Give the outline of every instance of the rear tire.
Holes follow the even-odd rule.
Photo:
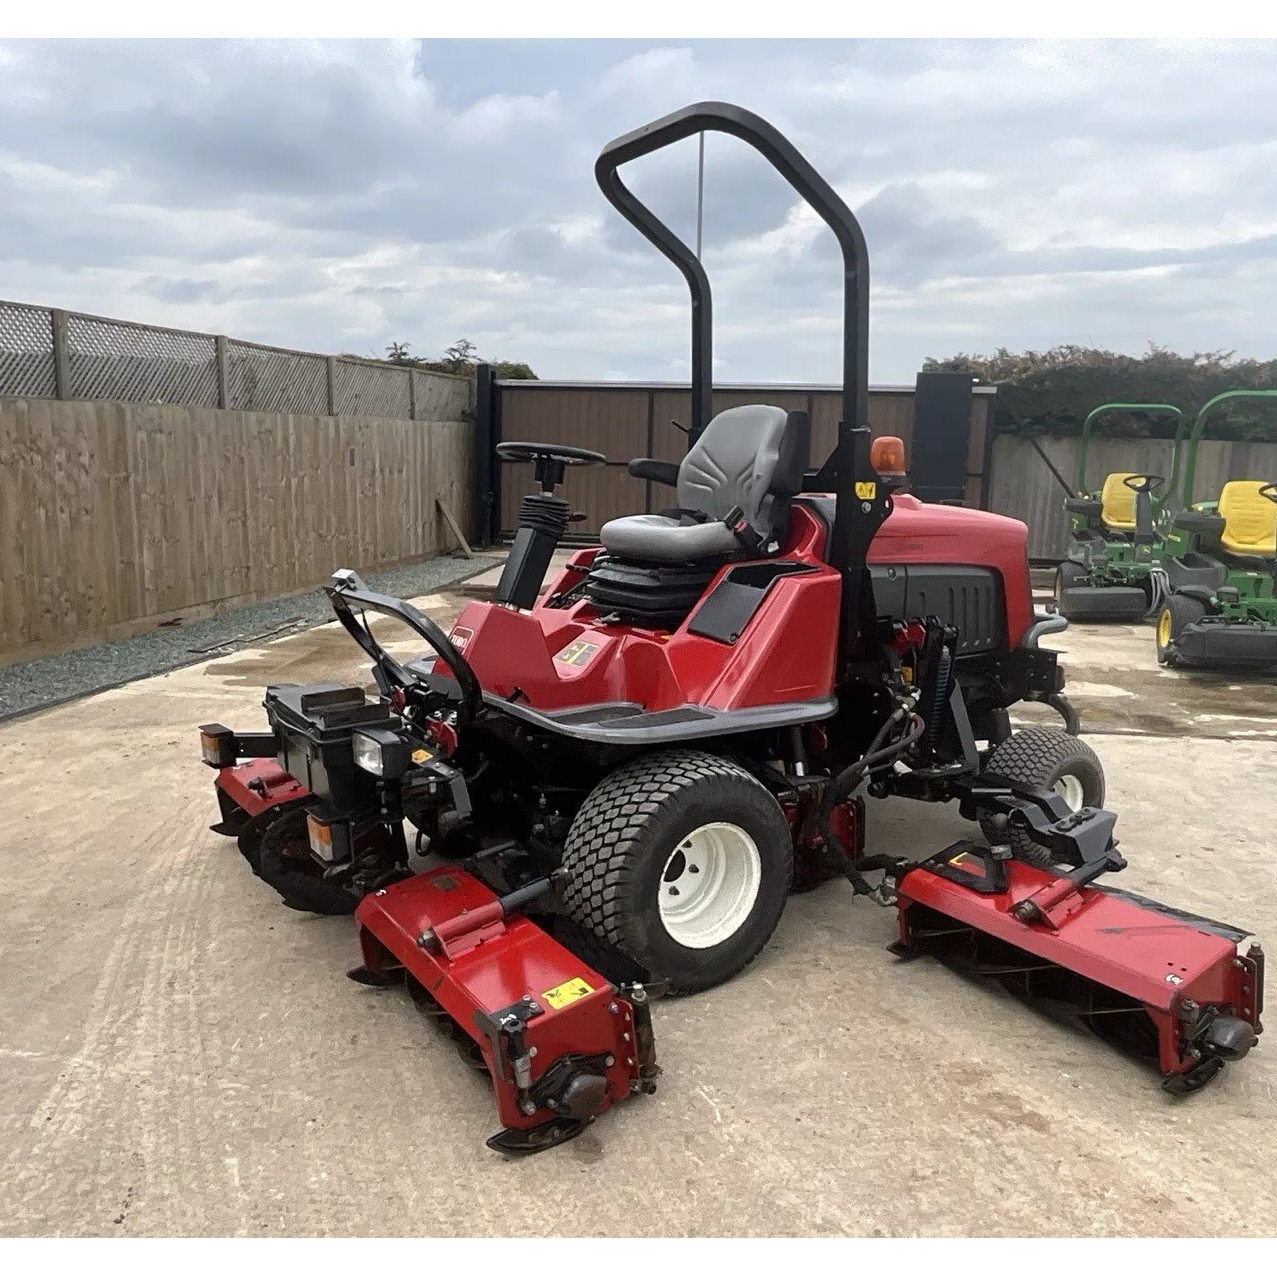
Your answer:
[[[1083,806],[1103,807],[1105,795],[1105,782],[1102,763],[1091,747],[1081,740],[1057,728],[1031,727],[1019,730],[997,746],[988,759],[985,771],[1034,789],[1054,790],[1075,810]],[[1009,844],[1015,858],[1041,868],[1051,868],[1053,861],[1049,849],[1035,844],[1023,829],[992,813],[980,815],[981,829],[990,844]]]
[[[1156,634],[1157,655],[1158,663],[1172,669],[1182,664],[1176,641],[1186,627],[1201,620],[1206,614],[1207,609],[1201,601],[1190,596],[1177,593],[1171,595],[1159,613]]]
[[[597,784],[575,817],[566,839],[562,864],[567,876],[562,899],[569,918],[652,975],[669,981],[671,993],[692,993],[715,986],[738,974],[756,957],[772,934],[783,911],[793,872],[791,831],[783,811],[768,789],[736,763],[702,751],[678,750],[649,755],[623,765]]]

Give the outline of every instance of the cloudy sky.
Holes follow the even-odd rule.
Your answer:
[[[592,160],[606,140],[691,101],[717,97],[751,107],[787,133],[844,196],[863,222],[872,261],[871,376],[878,382],[910,382],[924,356],[1078,342],[1140,353],[1151,341],[1184,351],[1227,348],[1266,358],[1277,355],[1277,43],[423,41],[164,43],[0,42],[0,296],[329,352],[378,353],[393,339],[429,356],[463,335],[488,356],[528,360],[542,377],[686,377],[687,297],[680,276],[606,205],[593,183]],[[713,135],[707,142],[705,261],[715,287],[717,376],[723,380],[836,380],[839,374],[839,279],[832,236],[794,205],[787,188],[743,143]],[[632,187],[689,239],[694,225],[696,145],[692,139],[625,170]]]

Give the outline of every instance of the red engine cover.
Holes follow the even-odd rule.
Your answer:
[[[985,511],[966,508],[924,503],[908,493],[894,497],[894,510],[877,533],[869,548],[868,559],[871,564],[955,564],[992,568],[1002,576],[1005,602],[1008,645],[1015,648],[1033,619],[1032,591],[1027,553],[1027,527],[1023,522]]]
[[[549,710],[620,701],[641,703],[650,713],[690,704],[723,710],[821,699],[832,695],[841,579],[823,560],[826,525],[809,506],[795,502],[781,557],[810,564],[813,571],[777,578],[734,645],[690,633],[687,620],[669,634],[621,625],[595,626],[592,607],[584,601],[566,609],[546,608],[541,602],[529,613],[489,603],[470,603],[461,613],[450,634],[486,690],[507,697],[518,688],[532,707]],[[1024,524],[986,512],[923,503],[903,493],[869,549],[871,563],[958,564],[994,568],[1003,578],[1009,641],[1014,647],[1033,618]],[[575,554],[571,566],[550,583],[542,598],[571,589],[598,551],[592,548]],[[713,590],[727,568],[707,588]]]

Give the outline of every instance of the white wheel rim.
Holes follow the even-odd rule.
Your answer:
[[[1076,775],[1066,774],[1058,779],[1053,786],[1054,792],[1065,800],[1070,809],[1075,812],[1081,809],[1085,803],[1085,796],[1082,782]]]
[[[659,887],[659,914],[665,930],[676,943],[692,949],[708,949],[732,937],[744,924],[756,903],[761,885],[761,860],[756,843],[747,832],[732,823],[716,822],[699,827],[683,838],[665,862]]]

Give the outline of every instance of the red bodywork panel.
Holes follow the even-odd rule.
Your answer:
[[[1050,910],[1049,922],[1023,923],[1009,911],[1038,892],[1040,902],[1049,899],[1057,876],[1017,861],[1007,861],[1008,891],[986,895],[918,866],[903,877],[898,894],[900,941],[905,948],[916,948],[910,911],[918,903],[1144,1004],[1158,1031],[1160,1070],[1165,1074],[1182,1073],[1198,1062],[1183,1052],[1178,1020],[1186,998],[1201,1007],[1229,1006],[1234,1014],[1258,1029],[1259,973],[1252,958],[1239,956],[1236,942],[1195,926],[1191,922],[1140,904],[1127,897],[1088,886],[1071,893]]]
[[[599,550],[581,550],[551,583],[531,613],[479,601],[466,605],[450,635],[486,690],[507,697],[518,687],[533,708],[551,710],[622,701],[640,703],[649,713],[691,704],[721,710],[824,699],[832,695],[841,579],[822,559],[828,530],[813,508],[795,501],[781,559],[808,563],[813,571],[778,577],[734,645],[690,633],[687,620],[669,634],[623,625],[595,626],[592,606],[586,600],[564,609],[544,607],[544,599],[575,586]],[[1009,642],[1014,647],[1033,618],[1024,524],[986,512],[927,504],[903,493],[869,549],[872,564],[966,564],[993,568],[1003,575]],[[707,595],[729,569],[725,566],[706,589]]]
[[[291,776],[272,758],[257,758],[234,766],[219,769],[214,785],[221,790],[251,817],[280,804],[307,797],[310,791]]]
[[[365,897],[356,912],[365,969],[378,974],[387,966],[387,953],[423,985],[457,1025],[480,1046],[493,1081],[500,1118],[506,1126],[525,1130],[551,1120],[556,1115],[546,1108],[527,1115],[520,1110],[510,1062],[495,1053],[492,1039],[475,1015],[489,1017],[530,997],[543,1012],[526,1021],[525,1042],[536,1049],[531,1071],[532,1084],[563,1054],[608,1054],[615,1060],[607,1070],[608,1105],[629,1095],[639,1076],[631,1005],[609,983],[525,917],[491,917],[497,897],[489,888],[463,870],[447,866],[429,871]],[[431,929],[444,941],[435,952],[420,948],[416,938]],[[476,926],[461,930],[462,915],[479,915]],[[562,997],[546,996],[564,988]]]

